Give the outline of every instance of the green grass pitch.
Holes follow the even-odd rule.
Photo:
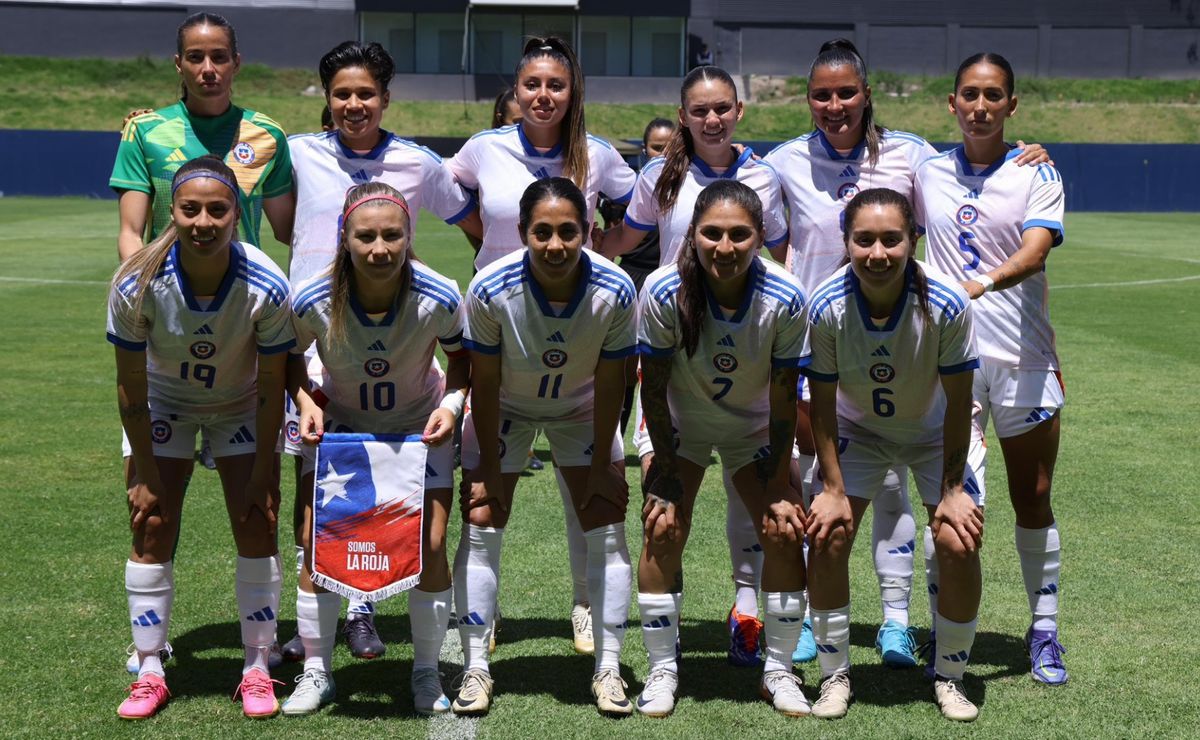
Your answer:
[[[550,471],[529,475],[520,485],[505,548],[500,602],[506,619],[493,665],[497,691],[493,712],[479,721],[415,718],[408,689],[412,653],[404,597],[383,603],[378,620],[390,649],[385,659],[358,663],[339,645],[334,661],[338,703],[314,717],[250,722],[230,699],[242,661],[233,602],[234,551],[215,474],[198,469],[187,502],[176,567],[178,591],[170,636],[178,655],[167,667],[174,698],[159,718],[133,728],[114,715],[129,680],[122,667],[129,632],[121,572],[128,547],[111,347],[103,340],[105,285],[115,265],[116,204],[78,199],[0,199],[0,410],[0,500],[5,598],[0,603],[0,724],[5,735],[52,736],[256,737],[271,736],[522,737],[931,736],[1162,737],[1193,734],[1200,715],[1200,579],[1196,565],[1200,509],[1196,495],[1200,292],[1200,214],[1069,214],[1066,243],[1050,259],[1052,306],[1068,392],[1054,500],[1064,539],[1062,635],[1072,682],[1054,690],[1031,681],[1020,641],[1029,619],[1013,544],[1013,519],[999,456],[989,468],[984,600],[966,688],[983,710],[973,727],[951,726],[939,717],[919,672],[882,669],[872,647],[880,611],[865,529],[853,560],[853,673],[857,699],[846,719],[835,723],[784,719],[757,697],[757,672],[726,665],[724,617],[731,601],[720,476],[712,469],[703,490],[687,555],[681,699],[674,717],[657,722],[637,716],[616,724],[595,714],[588,689],[592,659],[573,655],[569,638],[570,591],[560,501]],[[466,285],[470,251],[458,233],[424,213],[415,243],[424,259]],[[635,693],[647,668],[638,630],[629,630],[622,670]],[[280,635],[294,634],[294,579],[285,579]],[[923,633],[930,620],[919,571],[911,611]],[[291,516],[291,473],[285,467],[283,521]],[[639,530],[634,506],[627,530],[636,557]],[[801,669],[810,688],[818,679],[815,663]],[[290,533],[281,536],[285,563],[292,563]],[[289,665],[276,674],[289,683],[299,670]]]

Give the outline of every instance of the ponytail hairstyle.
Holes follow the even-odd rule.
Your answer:
[[[364,44],[354,41],[345,41],[326,53],[319,61],[318,72],[325,95],[328,100],[333,79],[340,70],[349,67],[360,67],[368,71],[379,87],[380,96],[386,94],[394,74],[395,67],[393,59],[383,46],[375,42]]]
[[[574,182],[564,177],[553,177],[536,180],[527,187],[519,200],[519,219],[518,226],[521,236],[522,242],[526,242],[526,233],[532,218],[532,211],[542,201],[557,198],[566,200],[574,206],[582,235],[586,241],[588,224],[587,215],[588,211],[584,195]]]
[[[706,292],[706,278],[699,260],[695,243],[695,231],[704,215],[709,209],[721,202],[728,202],[742,209],[747,215],[758,236],[761,244],[764,237],[764,226],[762,200],[752,188],[736,180],[720,179],[705,187],[697,197],[691,222],[677,261],[679,274],[681,279],[677,300],[682,346],[689,358],[695,355],[708,308],[708,300]]]
[[[120,265],[112,280],[113,287],[119,286],[136,274],[136,281],[130,299],[134,316],[140,314],[142,305],[150,284],[161,271],[172,248],[177,240],[177,230],[173,221],[149,244],[131,256]],[[218,156],[206,154],[188,161],[177,170],[172,180],[172,202],[176,190],[184,181],[201,177],[210,177],[220,181],[230,188],[235,211],[240,215],[241,203],[235,174]],[[236,225],[231,240],[237,240]]]
[[[675,130],[663,153],[664,162],[661,174],[655,185],[653,195],[660,211],[665,213],[674,206],[689,166],[695,154],[694,142],[687,126],[679,125]],[[705,65],[693,69],[685,77],[682,83],[680,93],[680,107],[686,110],[687,104],[687,96],[691,89],[702,81],[721,81],[728,85],[733,92],[735,104],[737,100],[737,89],[733,79],[725,70],[715,66]]]
[[[494,102],[492,120],[492,129],[499,128],[506,125],[505,118],[505,114],[509,105],[515,101],[515,92],[514,88],[510,86],[501,91],[496,97]]]
[[[334,344],[344,344],[347,340],[348,307],[351,293],[354,289],[356,278],[347,236],[348,218],[351,211],[363,208],[398,208],[403,212],[405,224],[409,229],[409,246],[407,258],[402,268],[393,303],[394,307],[401,302],[411,282],[412,243],[411,218],[407,201],[396,189],[382,182],[374,181],[352,187],[347,191],[339,221],[339,234],[337,251],[329,271],[331,280],[329,341]]]
[[[876,205],[896,208],[904,221],[904,229],[910,244],[909,263],[912,267],[913,292],[917,293],[921,313],[926,323],[931,322],[932,316],[930,311],[928,282],[921,267],[915,260],[915,249],[918,237],[916,221],[912,206],[907,197],[894,190],[887,188],[874,188],[860,191],[845,208],[843,223],[843,240],[848,249],[857,213],[865,207]]]
[[[561,64],[567,71],[570,78],[571,89],[568,114],[561,123],[561,141],[563,156],[563,176],[573,181],[581,190],[586,188],[589,175],[588,143],[584,115],[584,75],[575,53],[563,39],[554,36],[530,38],[526,43],[521,57],[516,66],[514,76],[518,83],[523,69],[531,62],[543,58],[549,58]]]
[[[810,85],[813,74],[816,69],[823,67],[849,66],[853,69],[865,94],[869,85],[866,64],[853,43],[845,38],[837,38],[823,43],[818,54],[812,63],[806,85]],[[874,121],[873,100],[868,97],[863,112],[862,125],[864,138],[867,144],[869,161],[872,166],[877,165],[884,128]]]
[[[1015,88],[1015,76],[1012,66],[1006,58],[996,53],[988,52],[972,54],[960,64],[956,72],[954,83],[954,93],[958,90],[963,75],[968,68],[980,63],[985,63],[998,67],[1004,72],[1006,80],[1005,89],[1007,96],[1012,98]]]
[[[204,12],[196,12],[186,17],[177,29],[177,55],[182,58],[184,51],[185,36],[187,31],[194,27],[206,25],[226,29],[231,53],[235,58],[238,54],[236,31],[233,26],[222,16],[214,13]],[[186,83],[181,80],[181,101],[187,101],[187,92]]]

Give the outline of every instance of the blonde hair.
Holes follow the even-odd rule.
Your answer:
[[[339,234],[337,252],[329,271],[331,280],[329,341],[334,344],[344,344],[347,340],[347,316],[350,296],[354,286],[355,272],[347,239],[348,213],[361,207],[396,206],[402,211],[410,234],[409,257],[403,265],[392,306],[400,303],[411,281],[412,248],[411,243],[411,220],[407,203],[402,194],[392,187],[382,182],[369,182],[351,188],[347,191],[343,206]]]

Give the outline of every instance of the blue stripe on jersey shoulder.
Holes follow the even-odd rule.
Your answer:
[[[265,280],[255,273],[245,270],[240,270],[238,276],[249,284],[262,290],[273,304],[277,305],[281,305],[287,300],[287,291],[281,290],[275,285]]]
[[[1047,163],[1041,163],[1036,166],[1036,170],[1043,182],[1061,181],[1061,177],[1057,170],[1051,165]]]
[[[654,169],[662,167],[665,163],[665,157],[659,156],[651,159],[643,165],[639,173],[639,178],[643,176],[648,172]]]
[[[475,295],[486,303],[489,303],[491,299],[509,287],[522,283],[525,277],[524,262],[519,262],[505,268],[490,276],[485,280],[476,284],[472,291]]]
[[[627,274],[621,271],[597,264],[594,260],[591,261],[592,273],[591,278],[602,277],[609,282],[614,283],[628,289],[631,294],[635,292],[634,284]]]
[[[430,297],[453,313],[459,305],[459,296],[434,283],[423,279],[414,274],[410,285],[414,292]]]
[[[806,142],[812,138],[815,134],[815,132],[809,132],[809,133],[790,139],[779,144],[770,151],[766,156],[769,157],[776,152],[781,150],[797,142]]]
[[[905,140],[920,145],[928,144],[927,140],[915,134],[909,132],[889,129],[883,135],[883,139],[894,138]]]
[[[610,273],[596,270],[593,262],[593,271],[589,278],[589,284],[608,290],[614,293],[621,308],[629,305],[635,295],[633,283],[626,277],[622,280],[623,275],[619,277]]]
[[[290,286],[286,279],[261,265],[247,260],[245,264],[247,271],[256,275],[266,282],[276,286],[276,288],[286,293],[290,291]]]
[[[926,279],[931,299],[936,295],[944,303],[953,306],[955,312],[962,311],[966,306],[966,302],[949,286],[938,281],[929,279],[926,274]]]
[[[648,294],[661,304],[665,305],[678,291],[682,281],[681,276],[676,272],[668,275],[658,281],[649,287]]]
[[[308,301],[308,298],[315,293],[330,289],[332,284],[332,278],[327,276],[309,283],[293,294],[293,301],[294,305],[299,306]]]
[[[138,279],[138,274],[131,274],[124,280],[115,287],[121,294],[127,298],[132,298]]]
[[[414,262],[412,274],[414,278],[419,278],[435,286],[442,291],[447,294],[447,297],[462,298],[456,286],[444,277],[419,263]]]
[[[472,136],[469,140],[473,140],[479,138],[488,136],[510,134],[516,129],[519,124],[512,124],[507,126],[481,131]]]
[[[293,308],[296,313],[301,316],[319,302],[329,297],[332,292],[332,280],[328,278],[319,281],[311,285],[293,299]]]
[[[427,147],[407,139],[401,137],[395,134],[391,134],[391,143],[396,144],[418,151],[427,155],[433,159],[436,163],[440,164],[444,161],[437,153]]]
[[[809,317],[810,323],[817,323],[825,310],[835,302],[851,294],[852,290],[848,275],[844,280],[832,284],[815,294],[809,306]]]
[[[607,141],[601,138],[591,134],[587,132],[586,136],[588,140],[595,142],[609,149],[613,149],[613,146]]]

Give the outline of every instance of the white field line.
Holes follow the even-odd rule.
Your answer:
[[[54,279],[50,278],[35,278],[8,276],[0,276],[0,282],[33,284],[56,285],[74,285],[107,286],[111,283],[107,281],[87,280]]]
[[[1050,286],[1050,290],[1080,289],[1078,288],[1109,288],[1132,287],[1200,280],[1200,275],[1193,275],[1183,277],[1107,283],[1091,283],[1077,284],[1055,285]]]

